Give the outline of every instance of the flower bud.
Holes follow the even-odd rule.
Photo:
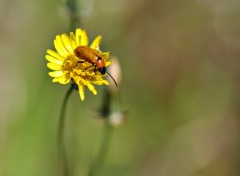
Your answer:
[[[116,112],[115,112],[110,115],[108,120],[111,125],[114,126],[118,126],[122,124],[126,119],[126,116],[124,112],[118,111]]]
[[[108,67],[108,70],[111,75],[116,82],[118,86],[120,85],[122,78],[122,74],[120,64],[116,56],[112,56],[110,59],[112,60],[112,64]],[[108,77],[109,82],[111,82],[109,86],[109,88],[111,92],[115,92],[117,91],[117,87],[111,77]]]

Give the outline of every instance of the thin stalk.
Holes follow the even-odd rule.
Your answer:
[[[98,152],[98,154],[95,160],[90,167],[90,169],[88,175],[88,176],[92,176],[99,175],[102,169],[104,164],[105,164],[106,157],[109,150],[111,138],[112,138],[113,128],[108,122],[105,122],[101,142],[100,148]]]
[[[72,84],[65,96],[62,104],[60,116],[58,129],[57,134],[58,146],[60,170],[63,173],[60,175],[66,176],[70,176],[70,169],[68,160],[67,155],[66,148],[64,142],[65,117],[67,104],[69,97],[73,90],[77,88],[75,84]],[[75,31],[75,30],[80,24],[80,15],[78,15],[78,11],[77,0],[67,0],[66,5],[69,9],[70,17],[69,17],[70,22],[69,29],[71,31]]]
[[[102,137],[99,150],[96,157],[94,161],[90,166],[88,176],[94,176],[98,174],[99,175],[105,162],[107,154],[109,149],[113,131],[114,127],[109,124],[108,119],[108,118],[110,114],[110,109],[112,100],[112,96],[111,92],[109,92],[106,88],[104,93],[105,93],[103,97],[103,101],[101,109],[101,113],[102,117],[104,120],[104,126],[103,130]]]
[[[78,13],[79,13],[78,5],[76,0],[67,0],[67,3],[66,4],[69,9],[70,15],[70,31],[74,31],[78,26],[80,26],[81,21],[80,16]]]
[[[58,146],[60,169],[62,169],[63,176],[69,176],[69,168],[67,158],[66,149],[64,144],[64,140],[65,120],[67,103],[69,99],[70,94],[71,94],[74,89],[74,86],[71,86],[67,92],[64,98],[61,109],[58,128],[57,134]]]

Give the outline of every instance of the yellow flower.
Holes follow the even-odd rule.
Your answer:
[[[109,58],[109,52],[102,52],[98,49],[102,38],[101,36],[97,36],[88,48],[88,38],[86,33],[84,30],[77,28],[75,35],[72,31],[69,36],[66,34],[57,35],[54,41],[54,44],[56,51],[51,50],[47,50],[46,58],[49,62],[48,61],[47,67],[54,71],[48,73],[53,78],[53,82],[58,82],[61,84],[66,84],[70,82],[78,85],[79,94],[82,101],[85,98],[84,91],[85,86],[96,95],[97,93],[96,89],[94,88],[93,84],[100,85],[104,84],[109,85],[108,81],[102,78],[106,75],[100,73],[96,67],[95,63],[91,63],[85,58],[81,58],[77,57],[75,53],[75,49],[80,46],[86,46],[87,50],[90,47],[89,52],[93,51],[98,53],[104,61],[106,66],[110,65],[111,62],[106,60]],[[99,58],[95,56],[97,58],[91,58],[94,59]],[[90,52],[86,54],[91,54]]]

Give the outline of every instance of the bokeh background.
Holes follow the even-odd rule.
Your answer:
[[[157,0],[79,0],[78,5],[80,10],[78,14],[82,19],[79,27],[86,29],[91,40],[100,33],[103,37],[102,46],[102,51],[111,51],[111,55],[117,56],[121,64],[123,77],[119,90],[120,109],[127,111],[127,121],[115,129],[111,143],[111,148],[101,175],[108,176],[211,176],[240,176],[240,118],[240,0],[173,0],[169,1]],[[69,31],[69,22],[68,13],[64,1],[0,0],[0,7],[0,112],[0,176],[49,176],[56,175],[57,168],[56,133],[60,107],[65,93],[69,87],[52,82],[49,76],[45,58],[46,50],[53,47],[53,40],[56,34],[64,33]],[[81,102],[77,92],[72,95],[69,102],[67,112],[67,126],[66,137],[69,155],[74,176],[86,175],[88,168],[98,149],[102,130],[102,124],[94,118],[94,111],[100,106],[104,88],[98,87],[98,97],[87,92],[86,101]]]

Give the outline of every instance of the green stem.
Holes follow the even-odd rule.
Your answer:
[[[108,89],[105,89],[103,99],[101,110],[101,115],[104,120],[104,126],[103,130],[102,137],[99,150],[97,154],[97,156],[92,164],[91,164],[88,176],[93,176],[97,175],[97,173],[99,174],[105,162],[106,157],[110,146],[110,142],[112,137],[113,129],[115,128],[109,124],[108,119],[111,112],[112,95],[111,92],[110,93]]]
[[[88,175],[89,176],[94,176],[98,174],[99,175],[105,162],[106,157],[110,146],[110,143],[113,131],[113,127],[106,121],[104,125],[105,125],[103,131],[104,129],[101,141],[100,149],[99,150],[97,156],[95,160],[90,167],[90,169]]]
[[[64,143],[64,129],[66,109],[68,100],[70,95],[75,88],[76,90],[76,85],[74,85],[72,84],[65,96],[62,104],[60,116],[58,129],[57,133],[58,147],[58,151],[60,168],[60,172],[62,172],[62,175],[65,176],[69,176],[70,174],[69,164],[67,158],[67,154],[66,149]],[[69,9],[70,15],[70,31],[74,31],[80,24],[80,16],[78,16],[77,0],[67,0],[66,5]]]
[[[81,18],[80,20],[80,15],[78,15],[78,5],[76,0],[67,0],[67,4],[66,4],[69,9],[70,15],[70,31],[74,31],[79,25],[80,27]]]
[[[65,114],[68,100],[70,95],[74,89],[74,86],[71,86],[67,92],[64,98],[63,103],[61,109],[60,117],[59,122],[58,130],[57,132],[58,146],[60,169],[62,169],[62,172],[64,176],[68,176],[69,174],[69,168],[67,160],[67,156],[65,147],[64,142],[64,133],[65,125],[64,127],[65,121]]]

